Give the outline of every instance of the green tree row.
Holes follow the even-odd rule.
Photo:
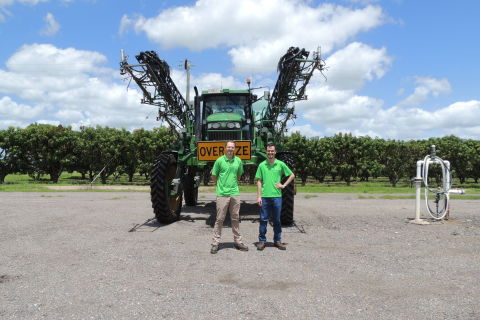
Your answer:
[[[91,181],[98,173],[102,183],[106,183],[108,177],[118,174],[127,174],[130,182],[136,172],[148,178],[150,168],[156,155],[172,145],[172,137],[166,128],[158,128],[151,130],[138,129],[132,132],[126,130],[99,126],[95,127],[83,127],[78,131],[74,131],[70,127],[56,126],[45,124],[33,124],[25,128],[9,128],[5,130],[0,130],[0,183],[4,182],[5,177],[9,174],[18,173],[27,174],[34,179],[38,179],[43,175],[49,175],[52,182],[58,182],[60,174],[64,171],[81,173],[83,178],[88,177]]]
[[[52,182],[57,182],[62,171],[80,172],[83,178],[88,177],[91,181],[98,173],[102,184],[110,177],[125,173],[131,182],[135,172],[147,178],[155,158],[161,151],[170,149],[173,144],[173,137],[166,128],[156,128],[152,130],[141,129],[130,132],[126,130],[106,127],[83,127],[77,132],[68,127],[39,124],[33,124],[25,128],[10,128],[0,131],[0,184],[7,175],[17,173],[27,174],[35,179],[48,174]],[[425,140],[400,141],[366,137],[356,137],[349,134],[338,134],[331,137],[315,138],[308,138],[297,132],[286,138],[285,149],[292,151],[296,155],[295,172],[304,185],[309,177],[313,177],[322,183],[327,176],[334,180],[344,181],[348,184],[355,180],[367,181],[371,178],[387,177],[393,187],[402,179],[408,180],[416,175],[416,162],[429,154],[431,145],[436,145],[437,153],[442,159],[450,161],[453,175],[463,184],[467,178],[474,179],[477,184],[480,176],[480,141],[450,136]]]
[[[348,186],[353,180],[368,181],[368,178],[387,177],[393,187],[402,179],[409,180],[416,175],[416,161],[423,160],[426,155],[430,154],[431,145],[435,145],[437,155],[444,160],[450,161],[452,175],[459,179],[460,183],[465,183],[467,178],[473,179],[477,184],[480,177],[480,141],[449,136],[441,138],[432,138],[424,140],[412,140],[408,141],[388,140],[366,137],[356,137],[349,134],[338,134],[331,137],[315,138],[308,138],[298,133],[294,133],[286,139],[285,148],[295,153],[296,157],[295,166],[295,172],[302,182],[303,186],[306,182],[308,177],[313,177],[322,183],[327,175],[335,181],[337,179],[346,182]]]

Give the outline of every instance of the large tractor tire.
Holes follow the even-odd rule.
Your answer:
[[[203,182],[204,186],[208,186],[211,178],[211,167],[206,166],[204,171],[203,178]]]
[[[178,220],[179,218],[182,206],[182,194],[181,185],[179,186],[179,190],[173,195],[171,191],[171,182],[175,177],[177,169],[177,162],[174,154],[162,153],[156,160],[151,173],[151,200],[155,216],[158,222],[168,224]]]
[[[295,185],[293,180],[289,185],[282,190],[282,202],[281,219],[282,225],[292,225],[294,221],[294,205]],[[287,153],[281,153],[276,157],[282,161],[294,172],[294,158],[293,154]],[[289,177],[284,177],[281,182],[284,183]]]
[[[195,176],[194,172],[188,172],[185,176],[183,185],[184,187],[184,192],[185,204],[188,206],[196,206],[198,202],[198,186],[195,186]]]

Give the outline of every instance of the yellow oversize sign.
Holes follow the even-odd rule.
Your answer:
[[[208,141],[202,142],[197,142],[197,157],[199,161],[214,161],[221,156],[225,154],[226,148],[226,141],[214,141],[216,142]],[[243,160],[251,160],[251,141],[235,141],[236,148],[234,154],[238,157]]]

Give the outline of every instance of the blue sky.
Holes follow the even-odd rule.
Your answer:
[[[179,66],[186,57],[192,64],[192,83],[202,89],[226,87],[244,88],[245,77],[253,77],[254,86],[273,86],[276,79],[275,67],[280,56],[291,46],[299,46],[311,51],[320,46],[328,67],[324,77],[317,73],[307,89],[308,100],[296,103],[298,118],[289,125],[289,132],[298,131],[308,136],[328,136],[341,132],[393,139],[419,139],[453,134],[463,138],[480,139],[480,101],[479,22],[480,2],[473,0],[446,1],[368,0],[317,1],[313,0],[211,0],[186,1],[41,0],[0,0],[0,128],[11,126],[24,127],[33,122],[69,125],[73,127],[102,125],[132,129],[157,127],[155,107],[139,104],[141,96],[138,88],[125,82],[119,74],[120,48],[125,50],[133,64],[135,55],[144,50],[154,50],[172,67],[172,76],[181,90],[185,89],[185,75]]]

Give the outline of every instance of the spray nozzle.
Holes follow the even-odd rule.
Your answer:
[[[435,147],[436,149],[435,145],[432,145],[431,148],[431,155],[432,159],[434,157],[436,157],[436,151]]]

